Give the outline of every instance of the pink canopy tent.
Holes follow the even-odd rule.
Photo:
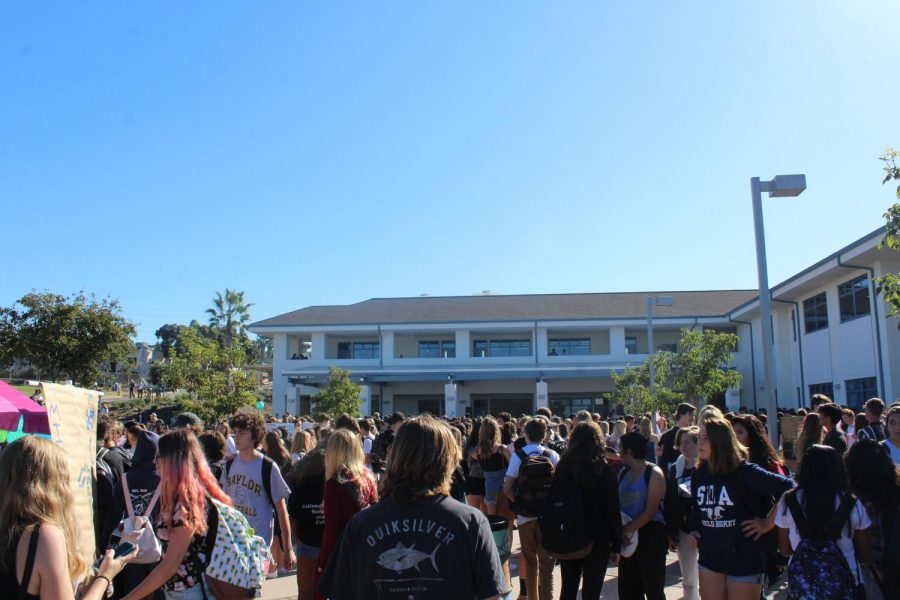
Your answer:
[[[0,380],[0,430],[13,431],[18,430],[20,417],[24,417],[22,431],[37,434],[49,434],[50,430],[46,408],[39,405],[21,392],[4,382]]]

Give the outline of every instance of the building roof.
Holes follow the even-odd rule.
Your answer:
[[[653,314],[659,318],[721,316],[757,296],[756,290],[725,290],[721,291],[695,291],[508,295],[436,296],[397,298],[375,298],[349,305],[312,306],[254,323],[250,328],[261,329],[273,327],[405,323],[480,322],[551,320],[645,318],[646,314],[645,297],[668,294],[674,298],[674,306],[656,306]]]

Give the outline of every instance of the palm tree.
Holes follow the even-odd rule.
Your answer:
[[[216,296],[213,300],[214,307],[205,310],[210,316],[209,323],[224,333],[226,346],[230,347],[235,337],[244,334],[247,326],[251,319],[249,310],[253,303],[245,303],[243,291],[236,291],[226,288],[224,296],[220,292],[216,292]]]

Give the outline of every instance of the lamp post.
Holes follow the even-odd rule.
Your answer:
[[[776,389],[773,348],[773,332],[771,312],[771,296],[768,281],[761,192],[767,192],[770,197],[796,197],[806,189],[806,177],[802,174],[795,175],[778,175],[769,181],[762,181],[757,177],[751,178],[751,189],[753,208],[759,291],[760,314],[762,335],[762,348],[767,415],[768,435],[774,447],[779,449]]]
[[[670,306],[674,305],[674,300],[672,296],[648,296],[646,299],[647,325],[648,351],[649,377],[649,390],[652,397],[654,391],[655,377],[655,366],[652,359],[655,351],[653,336],[653,310],[654,306]]]

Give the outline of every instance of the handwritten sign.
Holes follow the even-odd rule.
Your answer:
[[[99,396],[97,392],[66,385],[42,383],[43,393],[49,421],[51,439],[63,447],[69,459],[69,471],[74,501],[72,511],[81,537],[80,544],[86,560],[92,563],[95,550],[95,543],[93,525],[93,501],[92,482],[95,477],[96,436]]]

